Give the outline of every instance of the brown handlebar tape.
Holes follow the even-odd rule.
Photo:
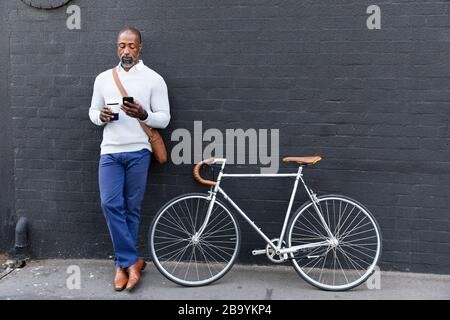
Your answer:
[[[208,158],[210,159],[206,159],[196,164],[193,170],[193,175],[196,181],[197,181],[202,184],[209,186],[215,186],[216,184],[216,182],[211,180],[203,179],[201,176],[200,171],[202,167],[204,164],[208,164],[214,161],[214,158]]]

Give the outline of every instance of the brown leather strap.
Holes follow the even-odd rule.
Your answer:
[[[127,92],[123,86],[119,78],[118,73],[116,68],[115,66],[112,70],[114,81],[122,96],[124,97],[128,96]],[[142,128],[146,133],[149,137],[151,141],[152,138],[152,128],[146,125],[139,120],[137,119]]]
[[[196,164],[193,170],[193,174],[195,179],[196,180],[200,183],[209,186],[215,186],[216,184],[216,182],[211,180],[203,179],[201,176],[200,172],[201,168],[204,164],[208,164],[214,161],[214,158],[208,158],[210,159],[203,160]]]
[[[121,94],[121,95],[125,97],[128,96],[128,95],[119,78],[118,73],[116,68],[113,68],[112,70],[113,76],[115,83]]]

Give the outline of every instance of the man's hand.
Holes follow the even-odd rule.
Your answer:
[[[99,116],[101,121],[105,123],[107,123],[113,121],[114,117],[114,114],[110,108],[106,106],[104,106],[101,111]]]
[[[146,114],[146,112],[142,106],[137,103],[133,103],[126,101],[125,100],[124,105],[121,105],[121,110],[125,112],[128,116],[139,119],[143,118]]]

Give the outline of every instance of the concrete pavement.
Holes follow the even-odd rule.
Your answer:
[[[187,288],[176,285],[162,276],[151,262],[147,266],[140,284],[132,293],[114,291],[112,284],[114,268],[111,260],[80,260],[53,260],[29,261],[24,268],[15,270],[0,280],[0,300],[36,299],[90,299],[103,300],[107,299],[180,300],[334,300],[338,299],[367,300],[416,299],[450,299],[450,275],[439,275],[393,272],[381,272],[380,277],[371,282],[371,290],[366,283],[347,292],[329,292],[316,289],[299,277],[293,268],[287,265],[259,266],[235,265],[230,272],[217,282],[205,287]],[[73,276],[79,271],[79,283]]]

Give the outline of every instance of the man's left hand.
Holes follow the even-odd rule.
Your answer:
[[[142,106],[137,103],[133,103],[126,101],[125,100],[124,105],[121,105],[121,108],[128,116],[139,119],[145,116],[145,111]]]

